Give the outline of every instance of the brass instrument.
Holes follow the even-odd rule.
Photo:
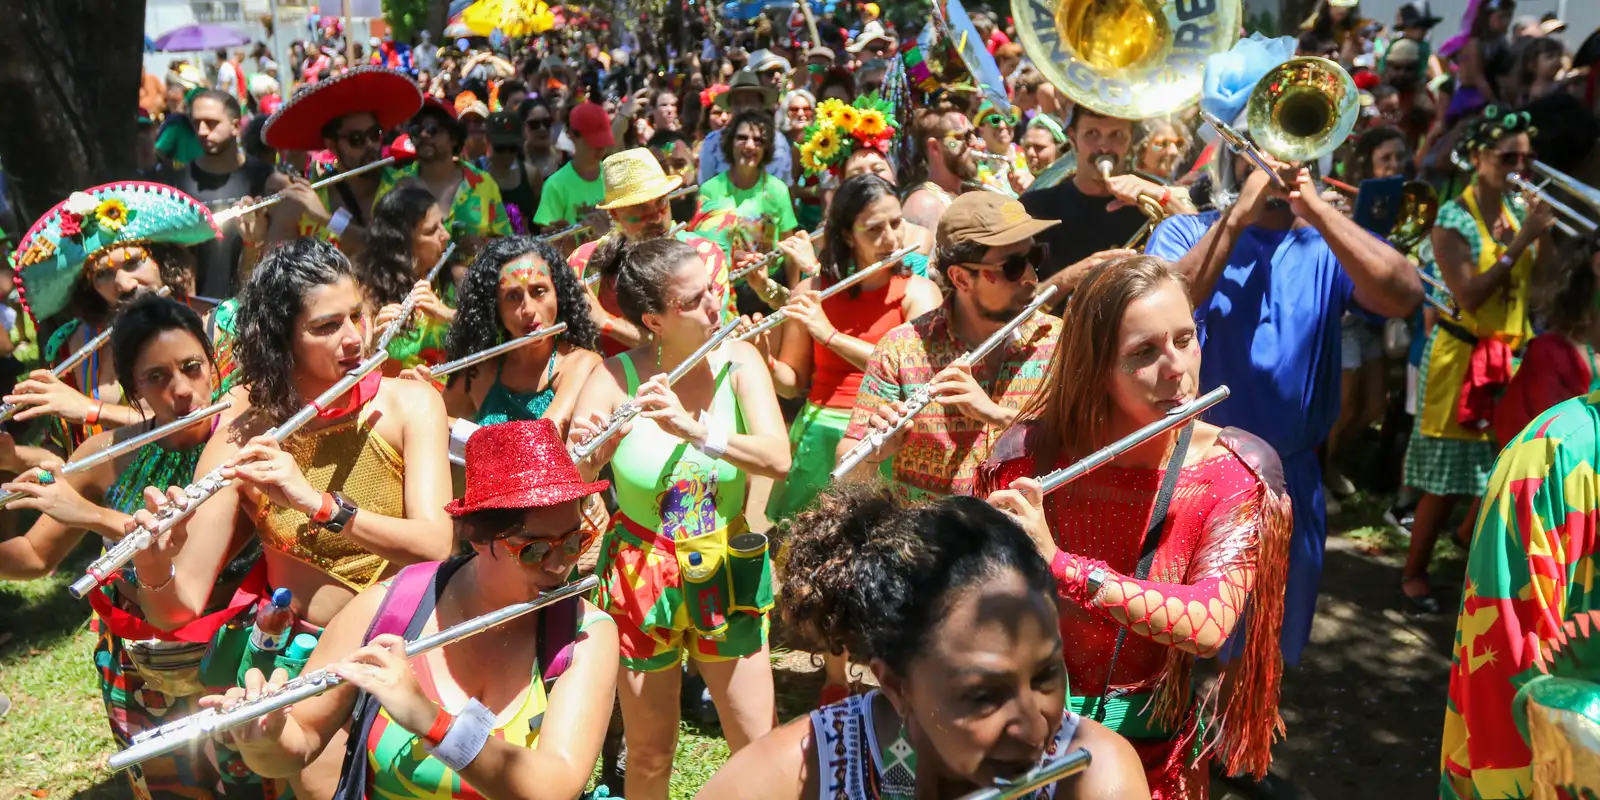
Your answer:
[[[1072,101],[1106,115],[1126,119],[1140,119],[1172,113],[1195,102],[1201,93],[1205,60],[1212,54],[1230,49],[1238,38],[1242,13],[1240,0],[1193,3],[1182,0],[1030,0],[1012,7],[1019,39],[1031,61]]]
[[[1202,116],[1235,151],[1248,157],[1284,191],[1291,189],[1267,160],[1267,156],[1286,162],[1305,162],[1315,160],[1334,151],[1348,138],[1359,117],[1359,91],[1350,75],[1335,62],[1316,57],[1297,57],[1289,60],[1271,70],[1257,82],[1246,105],[1247,122],[1254,142],[1208,111],[1201,110]]]
[[[1164,208],[1159,201],[1141,193],[1138,198],[1138,205],[1149,219],[1124,243],[1124,249],[1132,249],[1167,216]],[[1101,154],[1094,159],[1094,164],[1107,182],[1115,173],[1116,158],[1108,154]]]
[[[1555,226],[1569,237],[1580,238],[1594,234],[1600,224],[1576,209],[1556,198],[1550,190],[1552,186],[1590,206],[1596,215],[1600,217],[1600,191],[1578,181],[1570,176],[1539,161],[1534,161],[1534,172],[1544,178],[1543,182],[1536,184],[1518,172],[1510,174],[1507,179],[1524,197],[1531,196],[1536,197],[1557,212]]]

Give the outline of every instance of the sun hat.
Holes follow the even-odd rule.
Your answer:
[[[601,166],[601,177],[604,187],[604,202],[596,206],[603,211],[637,205],[656,200],[679,188],[684,180],[680,176],[667,176],[655,157],[647,148],[633,148],[612,155],[604,159]]]
[[[423,105],[423,94],[411,78],[395,70],[374,66],[361,66],[326,78],[297,93],[270,116],[263,130],[263,139],[268,146],[282,150],[319,150],[324,148],[323,129],[332,120],[355,113],[372,113],[377,117],[379,126],[386,131],[406,123]]]
[[[444,509],[449,515],[458,517],[487,509],[513,509],[544,508],[578,500],[605,490],[610,486],[610,481],[585,482],[573,463],[554,423],[547,419],[510,422],[484,426],[471,435],[465,446],[466,489],[464,496],[451,501]]]

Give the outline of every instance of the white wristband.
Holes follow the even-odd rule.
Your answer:
[[[326,226],[335,237],[342,236],[345,231],[351,222],[352,216],[347,209],[341,208],[334,213]]]
[[[443,764],[458,774],[474,760],[485,745],[495,726],[495,715],[475,699],[470,699],[467,706],[455,718],[446,734],[438,746],[429,749],[430,753]]]
[[[713,459],[721,459],[727,450],[730,433],[727,427],[715,419],[708,424],[706,437],[704,441],[695,445],[696,449],[705,455]]]

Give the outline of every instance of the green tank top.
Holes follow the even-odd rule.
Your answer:
[[[661,430],[655,422],[637,416],[628,435],[621,441],[611,462],[620,509],[630,520],[674,540],[705,534],[726,526],[730,520],[743,515],[748,476],[728,462],[709,458],[686,442]],[[710,418],[730,427],[733,433],[747,433],[733,384],[731,362],[716,366],[714,356],[709,356],[716,372],[714,397],[709,410]],[[629,353],[620,355],[630,397],[637,392],[640,381]]]
[[[507,388],[501,381],[504,360],[503,356],[497,363],[495,381],[485,395],[484,400],[478,411],[476,422],[480,427],[512,421],[538,420],[552,405],[555,393],[553,382],[558,355],[553,352],[547,363],[546,389],[525,393],[515,392]]]

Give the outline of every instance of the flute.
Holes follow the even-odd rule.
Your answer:
[[[620,431],[623,426],[643,410],[631,398],[612,412],[602,429],[586,441],[572,446],[569,450],[573,463],[577,464],[589,456],[604,442]],[[670,387],[683,377],[736,330],[741,321],[734,320],[725,325],[681,363],[667,374],[666,383]]]
[[[1085,748],[1079,747],[1044,763],[1013,780],[997,782],[995,786],[965,795],[961,800],[1015,800],[1037,790],[1083,771],[1091,765],[1093,755]]]
[[[121,770],[198,743],[284,708],[333,689],[345,683],[342,678],[327,670],[317,670],[290,680],[272,692],[238,703],[227,709],[205,709],[190,716],[134,736],[128,748],[112,755],[108,763],[111,770]],[[592,590],[600,584],[597,576],[590,576],[542,594],[533,600],[509,605],[483,615],[469,619],[433,634],[408,642],[405,655],[408,660],[427,652],[463,639],[545,607]]]
[[[217,414],[231,407],[232,401],[227,399],[184,416],[144,433],[107,447],[86,457],[65,464],[53,477],[59,479],[86,471],[100,464],[126,454]],[[14,501],[27,496],[25,492],[13,491],[0,496],[0,508],[4,508]]]
[[[119,540],[86,568],[86,574],[70,585],[69,590],[73,597],[80,599],[114,575],[131,561],[135,554],[149,547],[157,537],[169,531],[194,513],[198,507],[232,482],[221,474],[226,465],[218,465],[182,491],[188,502],[181,508],[175,504],[167,504],[156,515],[156,526],[154,530],[139,529]],[[369,373],[383,364],[389,356],[381,348],[316,398],[283,422],[269,430],[266,435],[280,443],[313,419],[319,412],[337,400]]]
[[[105,330],[90,340],[51,370],[52,375],[59,378],[68,373],[88,357],[100,349],[109,341],[114,329],[114,325],[108,325]],[[24,409],[22,405],[6,402],[0,402],[0,424],[9,421]],[[172,289],[166,285],[155,291],[158,296],[165,297],[170,295]]]
[[[876,272],[900,261],[917,250],[917,246],[906,246],[894,252],[886,258],[855,272],[819,293],[818,298],[819,302],[827,299],[853,286]],[[766,317],[747,331],[737,337],[739,341],[749,341],[776,327],[786,319],[786,315],[780,310]]]
[[[568,323],[562,322],[548,327],[544,327],[502,343],[455,360],[443,363],[430,370],[432,377],[436,379],[477,364],[533,342],[565,332]]]
[[[1039,479],[1044,495],[1087,474],[1113,460],[1125,452],[1188,422],[1229,396],[1231,390],[1224,385],[1168,412],[1163,418],[1149,424],[1066,467],[1053,471]]]
[[[730,284],[738,281],[757,271],[764,271],[785,255],[780,249],[774,249],[746,267],[730,274],[728,279]],[[824,228],[809,232],[808,237],[814,241],[820,239],[824,233]]]
[[[407,297],[397,315],[386,327],[375,346],[375,351],[386,351],[389,345],[407,325],[420,297],[413,292]],[[452,241],[423,279],[431,286],[439,273],[448,262],[456,248],[456,242]]]
[[[250,213],[270,207],[286,199],[286,194],[278,193],[245,207],[225,210],[214,215],[212,220],[219,226]],[[355,169],[333,175],[311,184],[310,188],[315,191],[355,176],[391,165],[396,160],[392,157],[388,157]]]
[[[872,453],[909,424],[913,418],[933,402],[929,384],[925,384],[906,400],[906,412],[895,425],[885,430],[873,430],[844,455],[831,475],[831,479],[838,480],[853,471]],[[1058,291],[1057,286],[1046,286],[1023,311],[986,339],[979,346],[957,358],[950,366],[978,364],[1052,299]]]

